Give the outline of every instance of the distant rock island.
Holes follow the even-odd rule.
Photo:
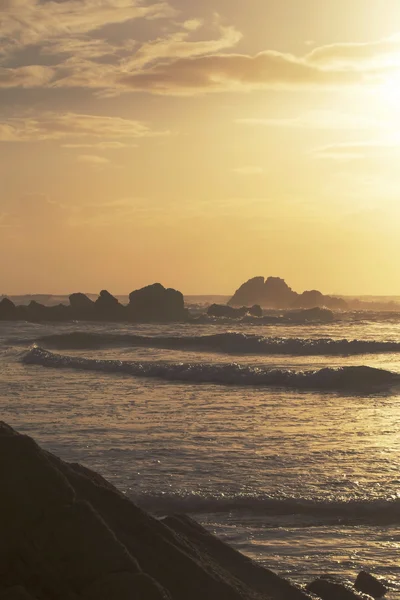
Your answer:
[[[184,306],[184,298],[181,292],[173,289],[167,289],[159,283],[156,283],[132,292],[129,296],[129,303],[125,306],[106,290],[102,290],[97,299],[93,300],[83,293],[75,293],[69,296],[69,305],[62,304],[47,306],[34,300],[27,305],[16,306],[9,298],[3,298],[0,302],[0,320],[54,321],[86,320],[84,321],[150,322],[154,321],[161,322],[186,321],[189,313]]]
[[[324,295],[317,290],[305,291],[301,295],[291,289],[284,280],[278,277],[270,277],[265,280],[262,276],[250,279],[240,287],[229,301],[228,305],[232,307],[237,307],[259,305],[264,308],[283,309],[298,309],[327,308],[331,310],[347,310],[349,307],[345,299]]]

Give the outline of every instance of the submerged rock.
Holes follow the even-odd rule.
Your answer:
[[[311,597],[307,592],[257,564],[213,536],[188,517],[176,516],[159,521],[140,509],[99,475],[80,465],[66,463],[42,449],[29,437],[18,434],[11,428],[0,421],[0,599],[20,600],[192,600],[305,600]]]

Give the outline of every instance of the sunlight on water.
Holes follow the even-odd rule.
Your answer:
[[[154,377],[140,378],[128,373],[103,372],[104,362],[112,361],[171,366],[181,363],[212,365],[213,371],[233,362],[245,369],[319,370],[328,367],[367,367],[400,373],[400,352],[312,356],[242,353],[233,357],[220,350],[188,348],[160,348],[145,340],[143,347],[112,343],[100,348],[54,349],[50,352],[70,356],[72,361],[96,360],[97,370],[47,368],[22,363],[31,345],[44,336],[77,331],[77,325],[1,324],[1,357],[0,398],[3,420],[34,437],[40,444],[67,460],[82,462],[105,476],[139,504],[157,514],[186,511],[241,550],[273,569],[303,582],[318,573],[335,572],[353,577],[359,568],[368,568],[385,576],[400,576],[397,558],[400,541],[395,529],[400,517],[400,394],[391,387],[372,392],[370,384],[343,391],[304,390],[248,385],[222,385],[206,380],[164,381]],[[263,328],[237,324],[231,332],[272,338],[389,341],[400,342],[400,324],[356,323],[326,326]],[[79,325],[79,330],[87,333],[169,337],[224,335],[227,326],[131,326]]]

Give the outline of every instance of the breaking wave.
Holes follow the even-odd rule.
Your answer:
[[[366,393],[380,391],[387,391],[396,384],[400,385],[400,375],[389,371],[363,366],[352,366],[336,368],[325,368],[318,370],[295,371],[284,369],[267,369],[256,366],[242,365],[236,363],[224,364],[212,364],[200,362],[190,363],[170,363],[137,361],[101,360],[56,354],[38,347],[33,347],[21,358],[25,364],[32,364],[59,369],[70,369],[105,373],[131,375],[135,377],[156,378],[171,382],[208,383],[225,385],[274,387],[310,390],[346,390]]]
[[[43,336],[35,340],[40,346],[59,350],[72,349],[94,349],[116,347],[141,347],[180,350],[199,350],[209,352],[220,352],[230,354],[291,355],[301,356],[332,355],[356,355],[400,352],[400,342],[392,341],[383,342],[372,340],[337,340],[329,338],[311,339],[270,337],[232,332],[202,336],[169,337],[165,336],[145,336],[126,334],[113,334],[81,332]],[[20,343],[32,343],[32,340],[21,340]]]
[[[400,498],[364,500],[366,499],[338,500],[311,500],[299,498],[276,498],[265,496],[242,495],[232,496],[221,495],[217,496],[185,493],[145,494],[135,494],[131,497],[139,506],[153,513],[164,514],[184,513],[189,514],[212,514],[236,512],[242,512],[247,514],[274,517],[281,516],[300,516],[323,520],[337,520],[350,522],[391,523],[400,523]]]

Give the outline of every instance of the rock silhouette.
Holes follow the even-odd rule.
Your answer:
[[[16,313],[16,307],[14,303],[10,300],[7,298],[3,298],[0,302],[0,320],[5,320],[12,319],[15,317]]]
[[[227,305],[223,305],[213,304],[208,308],[207,315],[216,317],[237,318],[241,318],[247,315],[258,317],[262,317],[263,313],[262,309],[259,305],[255,305],[249,308],[247,307],[235,308],[231,306]]]
[[[130,293],[130,303],[125,307],[110,293],[106,290],[101,291],[96,301],[91,300],[88,296],[82,293],[74,293],[69,296],[69,307],[63,304],[46,306],[33,300],[27,305],[15,306],[13,302],[7,298],[3,298],[0,302],[0,320],[54,321],[80,320],[84,321],[141,322],[161,322],[184,321],[188,319],[189,313],[184,307],[184,299],[181,292],[171,289],[166,289],[161,284],[157,283]]]
[[[262,277],[255,277],[244,283],[235,293],[228,303],[232,307],[244,306],[254,304],[258,304],[263,307],[277,309],[306,309],[318,307],[334,310],[346,310],[348,306],[345,300],[324,295],[320,292],[316,290],[307,291],[301,294],[296,293],[288,286],[284,280],[278,277],[270,277],[266,280]]]
[[[373,600],[371,596],[360,592],[348,581],[337,577],[333,577],[328,575],[329,576],[323,576],[315,580],[307,586],[307,590],[323,600]]]
[[[365,571],[361,571],[358,575],[355,584],[355,588],[361,592],[368,594],[377,600],[381,598],[386,595],[389,590],[386,584],[380,579]]]
[[[167,289],[159,283],[156,283],[133,292],[129,296],[129,302],[128,309],[131,316],[134,320],[143,321],[177,321],[187,319],[188,313],[184,307],[184,298],[182,293],[173,289]]]

